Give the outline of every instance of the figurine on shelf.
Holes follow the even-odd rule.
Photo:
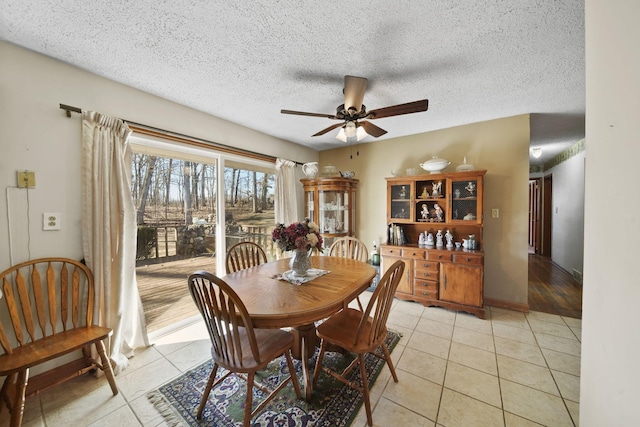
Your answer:
[[[437,223],[438,222],[443,222],[444,220],[444,212],[440,206],[436,203],[435,205],[434,203],[434,209]]]
[[[436,198],[440,197],[441,188],[442,182],[440,181],[436,182],[438,183],[433,183],[432,192],[432,197]]]
[[[445,237],[446,243],[446,248],[451,249],[449,248],[453,248],[453,235],[448,228],[447,230],[444,237]]]
[[[422,191],[420,198],[427,199],[425,198],[429,198],[428,197],[427,187],[425,186]]]
[[[401,189],[399,193],[399,197],[402,199],[403,199],[407,198],[407,194],[405,186],[401,186]]]
[[[422,219],[427,220],[429,216],[429,212],[427,204],[422,204],[421,217]]]
[[[434,246],[434,238],[432,233],[428,233],[427,236],[425,243],[428,246]]]
[[[474,194],[476,185],[474,182],[470,181],[465,188],[470,194],[472,197]]]
[[[442,247],[443,245],[443,234],[441,230],[438,230],[437,234],[436,235],[436,247]]]

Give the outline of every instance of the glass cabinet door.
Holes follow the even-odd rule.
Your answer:
[[[305,218],[309,218],[310,220],[316,222],[316,224],[318,220],[315,215],[314,191],[306,191],[305,194],[305,205],[306,207]]]
[[[319,224],[322,233],[335,234],[340,234],[345,232],[350,229],[349,218],[349,195],[348,191],[329,191],[319,190]]]
[[[407,222],[411,221],[412,203],[412,187],[411,183],[390,183],[388,194],[390,199],[389,202],[389,208],[390,220],[396,222]]]
[[[481,221],[482,212],[481,199],[478,192],[482,191],[481,184],[477,179],[468,179],[466,180],[453,180],[451,186],[451,220],[478,223]]]

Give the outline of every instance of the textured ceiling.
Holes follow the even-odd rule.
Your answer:
[[[341,102],[344,74],[369,78],[364,104],[370,110],[425,98],[430,99],[428,112],[378,119],[374,123],[388,131],[384,139],[527,113],[531,113],[532,146],[547,145],[541,162],[584,137],[585,90],[584,49],[584,0],[486,0],[451,2],[434,0],[345,2],[268,0],[244,2],[186,0],[174,2],[153,0],[94,2],[82,0],[1,0],[0,38],[119,82],[286,140],[323,150],[343,145],[332,132],[317,138],[310,135],[337,122],[328,119],[279,114],[281,109],[333,114]]]

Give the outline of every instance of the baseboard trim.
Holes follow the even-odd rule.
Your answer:
[[[529,308],[528,304],[524,304],[507,301],[489,298],[484,297],[484,304],[490,306],[526,313],[529,313]]]

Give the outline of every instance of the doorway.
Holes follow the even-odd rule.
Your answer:
[[[550,174],[543,177],[543,192],[542,196],[543,200],[542,207],[542,248],[540,255],[551,258],[552,254],[551,252],[552,244],[552,216],[553,212],[552,201],[552,191],[553,187],[552,182],[552,175]]]

